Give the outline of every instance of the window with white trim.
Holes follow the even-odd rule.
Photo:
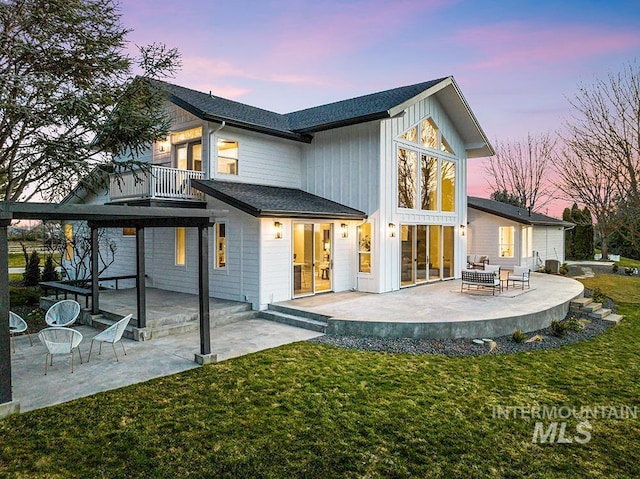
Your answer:
[[[175,264],[178,266],[182,266],[186,265],[186,228],[182,227],[175,227]]]
[[[215,268],[222,269],[226,268],[227,261],[226,234],[226,223],[216,223],[215,228]]]
[[[505,227],[499,227],[499,254],[501,258],[514,258],[515,242],[515,227],[511,226]]]

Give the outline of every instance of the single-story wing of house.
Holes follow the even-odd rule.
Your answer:
[[[468,255],[473,257],[488,256],[491,263],[510,269],[515,265],[528,266],[533,270],[544,268],[546,260],[556,260],[560,263],[565,262],[565,231],[574,227],[574,224],[512,205],[488,199],[468,196]]]
[[[80,189],[66,199],[67,203],[119,204],[209,209],[215,221],[209,239],[210,296],[251,303],[254,309],[265,309],[270,303],[320,293],[354,290],[379,293],[427,282],[456,278],[466,266],[467,241],[463,233],[467,222],[466,174],[468,158],[492,156],[493,149],[453,77],[446,77],[284,114],[280,114],[169,83],[155,83],[166,93],[166,109],[173,120],[168,137],[155,143],[137,159],[150,163],[148,171],[112,176],[109,191],[90,193]],[[150,229],[145,236],[147,286],[182,292],[197,292],[197,230],[167,227]],[[134,273],[136,229],[125,228],[111,233],[117,245],[117,256],[105,274],[112,276]]]

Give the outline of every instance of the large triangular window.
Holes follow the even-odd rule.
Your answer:
[[[427,118],[403,133],[400,138],[408,142],[419,144],[424,148],[428,148],[442,151],[447,153],[454,154],[454,151],[441,133],[435,121],[431,118]]]

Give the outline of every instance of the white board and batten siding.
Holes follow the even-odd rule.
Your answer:
[[[309,192],[370,214],[374,213],[378,208],[380,199],[379,178],[379,122],[375,121],[316,133],[311,144],[302,146],[302,188]]]
[[[333,223],[332,253],[333,264],[332,277],[332,290],[336,292],[350,290],[356,287],[355,280],[356,256],[356,235],[357,221],[323,220],[301,220],[274,218],[260,218],[260,266],[259,271],[260,293],[260,309],[265,309],[269,303],[293,299],[293,225],[300,222],[309,223]],[[275,221],[282,223],[282,238],[275,238]],[[345,222],[348,226],[347,238],[342,238],[340,225]]]
[[[377,231],[380,239],[375,245],[380,248],[380,254],[375,257],[379,259],[377,275],[379,279],[376,292],[397,290],[400,286],[400,244],[399,233],[401,224],[427,224],[451,226],[455,227],[454,271],[456,277],[460,277],[460,270],[466,265],[466,239],[460,236],[460,225],[465,225],[467,221],[466,183],[467,157],[464,144],[454,125],[435,96],[430,96],[405,109],[405,114],[398,117],[382,121],[380,125],[380,175],[381,193],[380,212]],[[455,212],[431,212],[398,208],[397,148],[402,145],[397,138],[410,128],[431,117],[455,154],[434,151],[433,156],[455,163],[456,170],[455,185]],[[396,238],[391,238],[388,232],[388,223],[396,224]],[[405,143],[406,147],[411,148],[410,143]]]

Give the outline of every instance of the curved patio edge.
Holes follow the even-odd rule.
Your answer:
[[[430,283],[379,294],[350,291],[311,296],[273,304],[268,307],[293,317],[300,316],[321,321],[326,328],[325,333],[332,335],[366,337],[431,339],[496,337],[510,335],[517,329],[525,333],[547,328],[553,320],[562,320],[570,310],[570,302],[584,295],[584,285],[577,280],[563,276],[532,272],[530,289],[507,289],[494,295],[492,291],[479,290],[461,291],[461,279]]]
[[[569,311],[570,301],[563,303],[538,312],[497,318],[463,321],[421,322],[392,322],[332,319],[328,319],[327,334],[346,336],[425,339],[433,339],[498,337],[512,334],[517,328],[525,333],[549,327],[552,321],[563,319]]]

